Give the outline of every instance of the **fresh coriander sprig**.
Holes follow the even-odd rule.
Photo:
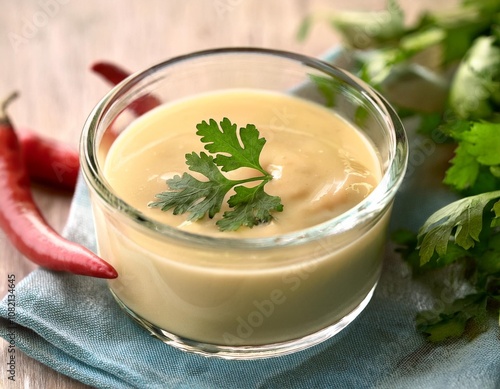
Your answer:
[[[419,253],[422,265],[428,262],[432,257],[434,252],[439,256],[445,256],[450,242],[451,241],[458,246],[466,250],[473,248],[480,240],[480,234],[485,226],[497,225],[500,216],[500,212],[498,199],[500,198],[500,191],[495,191],[460,199],[438,210],[428,218],[420,229],[418,234],[419,242]],[[498,201],[491,205],[494,200]]]
[[[482,328],[481,322],[486,313],[493,311],[498,315],[500,299],[500,159],[500,32],[498,25],[500,14],[500,2],[488,0],[460,0],[454,9],[436,11],[426,10],[411,24],[404,23],[404,16],[394,0],[388,0],[384,18],[380,18],[380,11],[360,17],[350,18],[338,13],[329,18],[329,22],[341,36],[345,47],[359,49],[350,51],[353,60],[351,70],[366,82],[381,92],[397,110],[401,118],[412,116],[420,122],[418,130],[422,136],[427,135],[435,143],[452,142],[456,144],[455,154],[443,178],[445,184],[463,196],[470,196],[444,207],[431,216],[418,232],[396,231],[392,239],[399,245],[398,250],[413,268],[415,274],[447,274],[447,279],[455,279],[445,272],[455,269],[463,270],[459,287],[472,287],[472,293],[463,297],[464,289],[453,291],[456,299],[452,301],[438,301],[446,306],[433,312],[420,312],[417,317],[417,328],[433,342],[464,335],[471,335],[471,328]],[[328,103],[335,97],[329,84],[313,79]],[[308,17],[302,26],[301,33],[305,34],[315,19]],[[378,28],[367,29],[372,24]]]
[[[221,210],[225,197],[232,188],[235,193],[227,200],[230,210],[223,213],[222,218],[216,223],[221,231],[236,230],[242,226],[252,227],[264,223],[268,223],[273,219],[272,212],[281,212],[283,208],[280,197],[267,194],[264,190],[264,186],[274,177],[260,165],[260,155],[266,142],[265,138],[261,138],[258,129],[252,124],[248,124],[238,130],[237,125],[232,123],[228,118],[224,118],[219,124],[213,119],[199,123],[196,127],[204,147],[212,156],[204,152],[186,154],[186,163],[190,170],[201,174],[206,177],[209,181],[201,181],[186,172],[181,176],[177,175],[166,181],[170,190],[160,193],[156,195],[157,201],[151,202],[148,206],[167,211],[172,209],[175,215],[189,213],[188,221],[196,221],[207,215],[211,219]],[[240,168],[251,168],[262,174],[250,178],[235,180],[229,179],[221,173],[236,170]],[[256,186],[245,186],[244,184],[260,181]]]
[[[416,317],[418,330],[427,336],[430,341],[437,342],[462,336],[470,322],[478,330],[486,329],[488,308],[495,306],[494,302],[500,301],[500,232],[498,228],[500,224],[500,190],[481,194],[460,199],[438,210],[431,215],[416,234],[408,231],[397,231],[392,238],[401,246],[397,249],[419,275],[423,271],[442,268],[463,260],[466,264],[465,281],[472,289],[469,294],[443,304],[440,310],[420,311]]]

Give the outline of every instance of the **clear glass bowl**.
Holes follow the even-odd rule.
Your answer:
[[[120,306],[145,329],[166,343],[182,350],[230,359],[251,359],[277,356],[301,350],[328,339],[346,327],[368,304],[380,275],[387,227],[393,199],[405,173],[407,157],[407,139],[401,123],[394,111],[380,95],[350,73],[319,60],[287,52],[250,48],[232,48],[199,52],[169,60],[133,75],[111,90],[92,111],[84,127],[81,142],[81,161],[83,173],[90,190],[99,254],[117,269],[120,277],[109,281],[110,290]],[[103,175],[103,164],[110,146],[116,137],[110,129],[124,128],[135,119],[127,107],[154,96],[165,103],[204,93],[232,88],[246,88],[292,94],[332,109],[363,132],[377,150],[383,175],[380,183],[366,199],[341,215],[318,225],[295,232],[264,238],[240,239],[195,235],[152,220],[117,196]]]

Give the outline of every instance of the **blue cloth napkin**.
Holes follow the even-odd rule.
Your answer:
[[[103,280],[48,271],[43,269],[36,270],[16,286],[15,328],[9,320],[7,298],[0,303],[0,335],[7,340],[13,331],[18,349],[56,370],[96,388],[356,388],[451,388],[484,389],[500,387],[500,345],[498,325],[493,322],[489,329],[472,340],[458,340],[436,345],[426,342],[415,330],[415,314],[422,309],[432,307],[431,290],[437,281],[431,276],[414,280],[408,267],[394,252],[394,247],[388,242],[383,273],[373,298],[363,313],[339,335],[317,346],[288,356],[254,361],[229,361],[189,354],[173,348],[152,337],[131,320],[116,304]],[[432,211],[452,200],[453,196],[438,183],[443,172],[435,172],[435,162],[439,159],[440,147],[428,148],[412,134],[413,156],[426,152],[425,159],[411,158],[409,171],[395,201],[391,228],[417,228]],[[95,240],[87,188],[80,179],[64,233],[68,238],[95,250]]]

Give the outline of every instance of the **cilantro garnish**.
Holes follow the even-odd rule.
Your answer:
[[[193,221],[199,220],[207,215],[211,219],[220,212],[225,198],[229,191],[233,189],[234,193],[227,200],[230,210],[223,213],[222,218],[216,222],[221,231],[233,231],[243,226],[251,227],[269,222],[273,219],[272,212],[281,212],[283,208],[280,197],[267,194],[264,190],[264,186],[274,177],[260,165],[260,155],[266,140],[260,137],[258,129],[252,123],[238,129],[229,119],[225,118],[219,124],[213,119],[199,123],[196,127],[204,147],[212,156],[204,152],[186,154],[186,163],[190,170],[201,174],[209,180],[201,181],[186,172],[181,176],[177,175],[166,181],[169,190],[156,195],[157,201],[150,203],[150,207],[160,208],[163,212],[172,209],[175,215],[189,213],[188,220]],[[241,168],[250,168],[261,174],[249,178],[237,180],[229,179],[221,173],[236,170]],[[259,183],[251,186],[244,185],[253,182]]]

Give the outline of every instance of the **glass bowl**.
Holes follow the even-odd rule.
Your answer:
[[[85,124],[81,140],[81,163],[84,177],[89,187],[96,230],[99,255],[115,267],[119,277],[109,281],[109,287],[118,304],[141,326],[167,344],[189,352],[230,359],[251,359],[272,357],[302,350],[332,337],[352,322],[368,304],[380,276],[386,233],[393,199],[404,176],[407,160],[407,141],[403,126],[392,108],[377,92],[348,72],[319,60],[293,53],[253,48],[230,48],[198,52],[169,60],[131,76],[112,89],[94,108]],[[334,111],[363,134],[375,149],[381,172],[380,182],[366,198],[342,214],[307,228],[266,237],[240,238],[194,234],[162,223],[138,210],[118,196],[102,172],[106,157],[119,132],[145,113],[133,109],[157,101],[170,103],[202,94],[241,88],[296,96]]]

